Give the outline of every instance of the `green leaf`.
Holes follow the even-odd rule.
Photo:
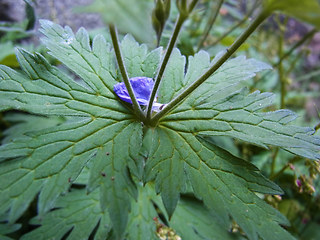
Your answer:
[[[35,10],[31,1],[32,0],[24,0],[25,4],[26,4],[25,9],[27,19],[28,23],[27,22],[26,30],[30,30],[33,29],[36,21],[36,17]]]
[[[203,239],[218,240],[222,239],[227,240],[237,239],[236,236],[227,231],[215,218],[199,201],[195,201],[194,199],[182,198],[177,206],[176,210],[170,222],[170,226],[174,229],[181,238],[185,240],[192,240]]]
[[[198,168],[187,168],[188,175],[195,192],[198,197],[202,198],[204,202],[209,208],[213,208],[216,212],[218,207],[220,215],[226,219],[228,212],[233,218],[246,233],[249,239],[258,239],[258,236],[264,239],[270,239],[274,238],[281,239],[294,239],[291,235],[277,224],[288,225],[288,221],[276,210],[256,196],[253,192],[258,192],[270,194],[277,194],[277,187],[257,173],[250,176],[246,171],[250,171],[253,174],[252,166],[234,157],[227,152],[201,139],[203,148],[197,154],[201,160]],[[226,168],[220,166],[222,160],[225,165],[228,160],[231,165],[242,163],[241,170],[234,172],[234,166],[230,173],[230,165]],[[192,140],[188,142],[192,144]],[[220,184],[224,185],[221,188]]]
[[[21,216],[34,198],[38,195],[38,219],[44,219],[40,227],[34,231],[35,238],[62,238],[66,233],[71,238],[89,237],[97,228],[96,239],[105,239],[112,225],[111,239],[116,239],[145,237],[153,240],[155,226],[152,218],[160,214],[167,217],[164,208],[173,220],[175,208],[181,216],[186,216],[188,207],[179,202],[180,193],[191,187],[191,193],[201,200],[210,211],[198,220],[206,222],[213,217],[223,227],[230,226],[230,216],[236,221],[250,239],[293,239],[279,224],[289,224],[284,217],[255,194],[281,194],[283,190],[263,176],[254,165],[234,156],[211,142],[211,136],[219,135],[236,138],[261,146],[275,145],[302,156],[318,158],[320,140],[312,135],[311,129],[289,125],[296,115],[287,110],[264,113],[259,111],[272,103],[272,94],[255,92],[250,94],[242,89],[243,82],[269,66],[256,60],[239,57],[226,62],[223,66],[181,104],[159,122],[158,126],[151,128],[136,121],[129,104],[122,104],[113,91],[114,84],[121,80],[116,68],[113,50],[102,36],[95,37],[91,45],[87,32],[81,28],[75,35],[68,27],[64,28],[47,21],[42,21],[43,40],[52,55],[64,64],[74,75],[69,76],[58,68],[52,66],[39,54],[32,54],[20,49],[16,52],[22,71],[15,71],[5,66],[0,66],[0,111],[15,110],[31,113],[25,119],[19,115],[12,116],[12,120],[20,123],[8,132],[0,149],[0,214],[8,214],[4,221],[14,222]],[[169,101],[201,75],[218,59],[219,55],[211,62],[208,53],[201,52],[188,59],[188,67],[185,74],[185,58],[175,49],[159,93],[159,101],[164,103]],[[120,43],[129,77],[142,76],[154,77],[161,57],[161,48],[148,53],[146,45],[138,45],[132,37],[128,36]],[[187,221],[195,236],[211,236],[212,232],[205,226],[196,226],[196,221]],[[148,185],[141,187],[137,181],[154,182],[155,192]],[[86,190],[75,190],[70,186],[74,184],[86,184]],[[56,222],[61,227],[48,229],[51,222]],[[163,207],[155,193],[160,193],[164,207]],[[205,211],[199,206],[194,212]],[[61,218],[68,219],[61,226]],[[183,228],[178,230],[184,235]]]
[[[14,232],[20,229],[21,228],[21,224],[2,224],[1,222],[0,227],[0,239],[3,240],[12,240],[12,238],[10,237],[4,236],[6,235]],[[3,215],[2,217],[1,215],[0,221],[2,222]]]
[[[319,29],[320,27],[320,5],[319,1],[315,0],[306,0],[302,1],[298,0],[264,0],[264,6],[265,10],[271,12],[275,11],[279,11],[283,13],[296,18],[300,20],[308,23],[313,25],[317,28]]]
[[[166,103],[170,101],[177,93],[180,90],[184,87],[183,81],[184,77],[184,70],[186,61],[184,56],[182,56],[179,50],[175,48],[173,50],[164,73],[163,78],[161,85],[161,89],[160,87],[158,97],[160,103]]]
[[[131,109],[120,103],[113,91],[113,85],[117,82],[114,56],[112,50],[102,36],[95,37],[90,47],[87,31],[80,29],[75,35],[68,27],[64,28],[49,21],[41,21],[42,31],[46,37],[43,40],[52,55],[63,63],[80,78],[75,81],[57,68],[52,66],[39,54],[31,54],[20,48],[16,53],[23,72],[15,71],[5,66],[0,66],[0,110],[7,110],[16,109],[39,115],[61,119],[54,124],[38,118],[37,123],[42,123],[42,127],[16,131],[14,136],[8,136],[6,141],[0,148],[0,158],[3,162],[0,168],[0,180],[2,184],[0,188],[0,212],[11,211],[8,218],[11,223],[18,219],[39,192],[38,210],[41,217],[53,207],[60,194],[67,192],[71,184],[75,180],[86,165],[90,165],[90,178],[88,184],[88,192],[93,191],[96,187],[100,187],[100,199],[102,208],[107,207],[117,238],[121,238],[125,231],[132,197],[136,197],[136,190],[128,171],[128,167],[132,173],[137,173],[138,154],[142,140],[142,127],[140,123],[136,122]],[[144,62],[143,71],[151,75],[155,70],[159,56],[159,51],[144,54],[139,59]],[[127,48],[125,40],[121,47]],[[24,126],[28,126],[28,119]]]
[[[162,49],[158,48],[154,50],[149,53],[148,50],[147,45],[144,44],[140,45],[136,42],[132,36],[126,35],[121,42],[121,48],[127,72],[129,73],[129,78],[141,76],[149,77],[154,79],[160,60],[160,54]]]
[[[65,119],[59,116],[47,117],[31,115],[16,113],[12,113],[4,116],[3,120],[9,122],[14,125],[7,129],[3,132],[4,137],[2,140],[2,144],[4,144],[9,143],[18,138],[24,137],[28,138],[28,134],[34,131],[39,131],[48,128],[56,126],[65,122]]]
[[[268,69],[270,69],[270,66],[262,62],[252,59],[247,59],[243,56],[239,56],[226,62],[210,77],[197,89],[192,94],[193,98],[189,102],[197,98],[199,102],[204,99],[206,99],[212,95],[214,99],[223,98],[241,88],[243,81],[247,80],[255,76],[257,72]],[[175,49],[170,59],[171,64],[166,69],[161,87],[160,92],[159,101],[165,103],[170,101],[174,97],[178,95],[186,87],[195,81],[213,65],[220,57],[224,53],[220,52],[211,62],[208,52],[201,51],[193,56],[189,56],[187,70],[185,74],[185,57],[180,54],[179,50]]]
[[[94,230],[96,230],[95,239],[105,239],[111,229],[111,222],[107,213],[100,208],[99,199],[99,191],[94,191],[88,195],[85,190],[73,190],[73,191],[64,196],[60,197],[56,203],[55,208],[57,208],[44,216],[43,219],[35,218],[31,221],[31,224],[36,225],[41,225],[41,226],[30,232],[24,235],[21,239],[25,240],[40,239],[61,239],[68,233],[68,239],[88,239]]]
[[[153,5],[152,1],[146,0],[96,0],[90,5],[76,8],[78,12],[89,12],[100,13],[103,19],[106,24],[114,24],[118,27],[121,32],[128,33],[132,34],[139,42],[152,43],[155,39],[155,33],[152,28],[151,19],[151,14]]]
[[[280,188],[262,176],[253,165],[243,160],[233,156],[229,153],[201,138],[196,138],[192,133],[185,133],[169,129],[165,127],[158,127],[147,134],[153,134],[153,145],[148,157],[146,164],[146,177],[149,181],[155,178],[156,188],[157,192],[161,192],[162,199],[169,215],[170,215],[176,206],[179,198],[179,193],[183,190],[186,175],[191,183],[197,198],[202,199],[207,207],[214,212],[224,225],[229,224],[229,214],[237,221],[240,226],[246,233],[250,239],[258,239],[259,236],[264,239],[270,239],[272,234],[282,239],[293,239],[289,234],[277,224],[288,224],[287,220],[277,211],[256,196],[254,192],[258,192],[268,194],[281,194],[282,192]]]
[[[6,65],[12,67],[18,67],[19,65],[19,64],[15,56],[14,51],[14,47],[12,42],[11,41],[7,41],[9,42],[0,43],[0,64]]]
[[[156,224],[153,219],[158,216],[158,214],[154,206],[154,201],[159,202],[158,197],[155,193],[153,187],[151,187],[149,183],[143,187],[141,186],[138,187],[139,192],[137,200],[132,202],[132,209],[129,215],[129,219],[126,237],[126,239],[142,239],[155,240],[160,239],[156,235]]]
[[[175,139],[175,135],[167,131],[163,131],[160,127],[155,129],[150,129],[146,132],[145,137],[148,138],[148,137],[152,139],[152,145],[148,154],[147,155],[148,159],[147,160],[145,169],[146,177],[146,181],[150,181],[156,179],[155,183],[156,191],[157,193],[161,193],[162,200],[169,216],[172,215],[178,202],[180,192],[183,191],[185,182],[184,166],[184,162],[183,160],[185,156],[180,153],[182,152],[177,151],[177,148],[182,147],[179,140]],[[151,134],[151,137],[147,136]]]
[[[88,186],[89,192],[98,185],[100,186],[102,208],[107,207],[113,224],[113,228],[120,239],[124,232],[127,224],[128,216],[130,209],[130,195],[135,198],[137,194],[134,184],[133,184],[127,171],[128,162],[130,158],[137,159],[138,155],[136,155],[140,149],[141,135],[141,126],[139,123],[126,126],[129,123],[124,123],[119,128],[115,128],[101,135],[107,140],[101,150],[98,150],[95,157],[91,161],[92,166],[90,170],[90,176]]]
[[[256,72],[269,68],[267,65],[255,60],[242,57],[238,57],[230,60],[224,64],[201,86],[197,89],[179,106],[168,115],[161,120],[161,125],[178,131],[202,134],[213,136],[217,135],[233,137],[262,147],[266,147],[270,145],[281,147],[290,152],[306,157],[314,159],[320,158],[320,138],[312,135],[314,130],[310,128],[294,126],[290,124],[296,117],[294,113],[288,110],[280,110],[273,112],[262,113],[259,110],[271,105],[274,97],[272,93],[261,93],[257,91],[250,94],[245,90],[241,88],[241,82],[255,76]],[[183,81],[188,85],[203,73],[210,65],[208,56],[206,52],[201,52],[189,58],[189,63],[188,70]],[[180,84],[181,78],[173,78],[176,84]]]

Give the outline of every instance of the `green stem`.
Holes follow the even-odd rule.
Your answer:
[[[279,148],[276,148],[274,151],[273,155],[272,153],[272,159],[271,168],[270,179],[274,174],[276,166],[276,160],[279,152]]]
[[[257,17],[239,37],[235,41],[220,59],[205,73],[201,76],[181,93],[170,102],[168,103],[166,107],[156,114],[155,114],[151,120],[151,125],[155,126],[160,119],[162,117],[174,108],[181,102],[198,87],[216,71],[246,40],[257,28],[270,14],[269,12],[262,11]]]
[[[110,24],[109,29],[114,49],[118,65],[124,82],[127,90],[128,90],[129,95],[133,104],[133,109],[135,114],[139,117],[141,121],[145,121],[145,117],[137,101],[133,90],[130,82],[128,76],[124,63],[121,52],[119,44],[117,31],[114,25]]]
[[[180,13],[176,23],[175,26],[174,31],[169,42],[165,55],[161,63],[155,82],[149,101],[147,109],[147,119],[151,118],[152,107],[159,87],[162,78],[167,64],[176,42],[178,36],[182,26],[184,22],[187,18],[189,14],[186,14]],[[198,0],[193,0],[194,1],[190,4],[189,13],[193,9]]]
[[[212,3],[212,9],[209,10],[211,14],[209,17],[209,19],[205,28],[204,34],[203,35],[199,43],[197,48],[197,52],[200,50],[207,38],[209,34],[209,33],[213,26],[216,20],[220,10],[224,1],[225,0],[219,0],[217,7],[216,5]]]
[[[279,64],[288,57],[292,54],[292,52],[305,43],[306,41],[314,36],[314,34],[318,32],[318,30],[314,28],[315,29],[310,30],[306,35],[295,44],[284,54],[283,55],[277,62],[272,65],[273,68],[278,67]],[[272,71],[268,71],[261,77],[261,81],[262,80],[268,76],[268,75],[272,73]]]
[[[284,74],[282,61],[280,61],[278,67],[278,75],[281,88],[281,96],[280,107],[281,109],[285,108],[286,87],[286,79],[284,78]],[[280,60],[283,55],[283,48],[284,42],[285,26],[287,21],[287,17],[285,23],[285,24],[280,22],[280,19],[279,20],[280,32],[279,39],[278,44],[279,42],[278,55]],[[280,15],[278,17],[280,18]]]
[[[281,57],[273,66],[274,67],[278,66],[282,61],[292,54],[292,52],[306,42],[308,39],[313,37],[314,35],[318,30],[314,28],[314,29],[311,30],[293,46],[284,54]]]
[[[246,22],[253,13],[255,9],[256,9],[259,2],[260,1],[256,1],[253,5],[253,6],[250,10],[245,16],[245,17],[233,26],[226,32],[215,41],[211,44],[213,46],[220,42],[222,40],[226,37],[232,32],[239,27],[245,22]]]
[[[191,13],[196,5],[198,1],[199,0],[193,0],[190,4],[188,10],[189,13]]]
[[[302,160],[303,159],[299,157],[295,157],[293,158],[286,164],[276,173],[272,172],[274,173],[271,173],[269,179],[273,181],[275,180],[284,173],[284,171],[290,167],[290,164],[292,164],[298,161]]]

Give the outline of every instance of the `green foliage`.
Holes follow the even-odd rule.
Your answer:
[[[154,39],[154,33],[151,22],[151,14],[153,5],[151,0],[95,0],[91,5],[84,7],[78,7],[76,11],[83,12],[91,12],[100,13],[105,23],[110,24],[110,23],[117,24],[117,26],[122,32],[127,33],[131,33],[135,38],[141,42],[152,43]]]
[[[42,219],[32,219],[31,224],[42,226],[24,236],[21,238],[26,240],[31,239],[61,239],[64,235],[70,231],[69,239],[88,239],[91,233],[98,224],[95,239],[104,239],[111,229],[110,220],[107,212],[103,212],[99,203],[99,193],[97,190],[87,195],[85,190],[74,190],[65,196],[59,198],[55,205],[57,209],[49,213]]]
[[[288,219],[260,198],[258,193],[275,195],[284,193],[276,184],[265,178],[253,164],[233,155],[226,150],[215,144],[214,136],[227,136],[266,148],[276,146],[295,154],[312,159],[319,159],[320,138],[313,135],[312,129],[292,125],[295,114],[288,110],[269,112],[260,111],[272,104],[273,94],[254,92],[249,94],[243,87],[245,82],[261,71],[271,69],[268,65],[257,60],[238,57],[226,62],[198,88],[153,127],[137,121],[130,104],[122,103],[114,92],[113,87],[121,78],[115,64],[114,49],[101,35],[96,36],[91,44],[86,30],[80,29],[75,35],[69,27],[63,27],[48,21],[42,21],[43,42],[51,55],[64,64],[75,75],[68,75],[58,68],[53,66],[39,53],[32,54],[20,48],[16,53],[22,71],[16,71],[6,66],[0,66],[0,111],[17,110],[26,112],[31,115],[10,115],[8,121],[19,123],[7,131],[0,149],[0,215],[5,216],[3,220],[12,224],[20,218],[38,194],[38,215],[30,223],[41,226],[22,237],[22,239],[89,239],[157,239],[162,229],[172,229],[184,239],[238,239],[239,235],[228,232],[234,220],[238,224],[248,239],[294,239],[281,225],[289,225]],[[164,74],[157,102],[168,103],[219,60],[220,55],[211,61],[207,53],[202,51],[188,58],[188,65],[178,49],[174,50]],[[162,55],[161,47],[150,52],[145,45],[139,45],[131,36],[125,36],[120,45],[129,77],[144,76],[154,78]],[[161,224],[153,219],[160,219]]]
[[[296,18],[300,20],[304,21],[313,25],[318,29],[320,28],[320,5],[319,1],[315,0],[306,0],[302,1],[298,0],[264,0],[264,6],[267,11],[279,11],[283,13]]]
[[[13,239],[4,235],[6,235],[16,231],[19,229],[20,229],[21,225],[19,224],[0,224],[0,238],[3,240],[11,240]],[[3,220],[2,218],[1,221]]]
[[[14,48],[13,43],[8,41],[9,42],[1,43],[0,44],[0,64],[5,65],[12,67],[18,67],[19,65],[19,64],[16,59],[14,52]]]

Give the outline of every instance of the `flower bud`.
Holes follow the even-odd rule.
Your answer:
[[[189,13],[187,5],[187,0],[176,0],[176,4],[178,9],[180,13],[180,14],[185,15],[187,16]]]
[[[160,38],[166,22],[169,16],[170,12],[171,4],[171,0],[156,0],[156,5],[152,13],[152,24],[155,31],[159,40]]]

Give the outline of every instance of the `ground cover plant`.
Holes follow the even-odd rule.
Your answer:
[[[263,61],[243,56],[231,57],[267,18],[277,11],[311,24],[313,35],[320,26],[320,10],[318,1],[274,0],[256,1],[252,6],[252,20],[227,49],[215,52],[200,50],[206,46],[210,32],[224,1],[169,0],[146,1],[110,1],[96,0],[86,11],[119,8],[118,14],[104,16],[109,28],[107,36],[97,35],[91,39],[83,27],[76,32],[47,20],[41,20],[42,42],[50,55],[65,67],[55,66],[39,53],[17,48],[15,53],[21,69],[14,69],[4,65],[0,66],[0,110],[7,113],[3,119],[13,125],[4,131],[0,153],[0,214],[1,218],[0,237],[10,240],[26,218],[32,227],[22,224],[23,232],[21,239],[293,239],[305,236],[297,223],[283,209],[292,212],[292,202],[279,201],[284,192],[273,180],[279,180],[296,161],[306,163],[315,176],[319,170],[320,148],[320,137],[315,134],[315,129],[295,124],[296,113],[285,109],[270,109],[276,94],[251,89],[252,79],[259,73],[265,74],[273,68]],[[192,14],[207,7],[210,13],[202,33],[186,44],[182,41],[175,47],[184,25],[193,28]],[[294,180],[300,191],[307,192],[311,207],[316,208],[313,185],[302,173]],[[244,148],[253,145],[258,147],[259,153],[246,158],[237,152],[235,142]],[[307,233],[314,237],[319,221],[315,213]],[[261,159],[273,151],[272,163],[261,164]],[[141,20],[141,11],[146,11],[143,16],[150,16],[150,23]],[[279,158],[285,160],[284,166],[274,166]],[[123,32],[130,32],[119,39],[117,27]],[[281,57],[279,67],[280,79],[284,68]],[[171,18],[176,19],[175,25],[170,24]],[[264,171],[271,164],[271,172]],[[284,86],[280,93],[285,96]],[[284,108],[285,98],[280,101]],[[171,31],[170,39],[166,35]]]

